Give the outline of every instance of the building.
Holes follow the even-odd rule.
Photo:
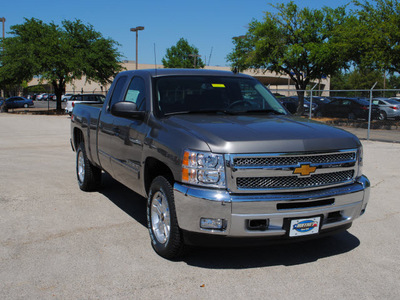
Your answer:
[[[273,93],[279,94],[287,96],[296,95],[296,90],[288,75],[281,75],[270,72],[263,72],[259,70],[247,70],[242,73],[252,76],[268,87],[271,91]],[[80,79],[82,80],[77,80],[72,83],[66,85],[66,93],[102,93],[106,94],[110,86],[108,85],[103,86],[95,82],[87,82],[85,78]],[[330,88],[330,78],[326,78],[314,83],[318,83],[318,85],[315,89],[316,93],[319,91],[321,95],[327,95]],[[138,64],[138,69],[152,69],[156,68],[159,69],[164,67],[162,65],[146,64]],[[123,61],[123,67],[127,70],[133,70],[137,67],[134,61]],[[210,66],[206,66],[205,69],[221,70],[226,71],[231,71],[230,67]],[[27,85],[34,86],[39,84],[39,79],[35,78]]]

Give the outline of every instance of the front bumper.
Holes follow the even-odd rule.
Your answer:
[[[186,232],[201,233],[231,237],[269,237],[273,239],[288,236],[287,222],[291,219],[301,219],[316,216],[321,216],[321,223],[320,232],[329,231],[351,225],[352,221],[364,213],[369,199],[370,189],[370,183],[367,177],[363,176],[353,184],[344,186],[314,191],[295,193],[269,194],[231,194],[224,190],[209,189],[196,187],[175,183],[174,188],[175,206],[179,227]],[[224,219],[225,225],[220,231],[200,228],[200,218]],[[268,220],[268,228],[258,228],[248,227],[252,220]]]

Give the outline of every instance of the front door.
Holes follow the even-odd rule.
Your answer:
[[[115,133],[111,139],[114,148],[112,160],[111,160],[114,176],[116,179],[135,191],[140,192],[141,185],[139,183],[142,176],[141,169],[144,162],[142,160],[143,144],[148,128],[146,124],[143,120],[137,120],[113,116],[113,126]],[[136,76],[131,79],[127,92],[122,101],[130,101],[136,103],[139,111],[146,111],[146,92],[144,79]]]

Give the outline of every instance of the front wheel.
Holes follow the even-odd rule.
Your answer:
[[[164,176],[159,176],[154,179],[150,187],[147,205],[147,223],[153,249],[161,256],[168,259],[174,259],[178,258],[183,254],[184,246],[182,235],[177,220],[174,200],[173,189],[170,182]]]
[[[101,181],[101,170],[95,166],[88,160],[83,142],[81,142],[78,147],[76,157],[76,171],[78,183],[81,190],[86,191],[92,191],[96,190],[100,187]]]

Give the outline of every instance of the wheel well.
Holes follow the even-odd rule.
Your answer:
[[[81,142],[84,142],[84,139],[83,134],[81,130],[77,128],[74,128],[74,136],[73,134],[74,149],[78,149],[77,148]]]
[[[144,177],[144,181],[146,193],[148,193],[151,184],[154,179],[158,176],[163,176],[169,181],[172,186],[174,182],[174,178],[172,172],[168,166],[160,161],[154,158],[151,158],[151,157],[146,159],[145,166]]]

